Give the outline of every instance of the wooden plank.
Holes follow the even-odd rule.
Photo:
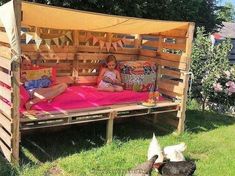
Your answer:
[[[11,49],[10,48],[6,46],[1,46],[0,44],[0,57],[5,57],[3,58],[11,59]]]
[[[121,48],[116,51],[114,48],[110,48],[110,51],[108,52],[106,48],[104,48],[101,50],[99,46],[79,46],[78,49],[79,52],[92,52],[105,53],[113,53],[126,54],[130,54],[137,55],[139,53],[139,49],[135,48]]]
[[[160,80],[158,83],[158,87],[161,89],[164,89],[169,91],[174,92],[178,94],[183,95],[184,91],[184,88],[180,86],[175,85],[164,82]]]
[[[157,52],[152,50],[142,49],[140,49],[140,51],[139,55],[145,56],[154,57],[157,55]]]
[[[12,129],[12,121],[10,120],[4,115],[0,113],[0,124],[6,129],[8,133],[11,133]]]
[[[161,93],[169,96],[172,97],[179,99],[182,99],[182,95],[168,90],[167,89],[163,89],[159,88],[159,92]]]
[[[0,139],[0,150],[9,162],[11,162],[11,157],[12,153],[11,150],[7,149],[9,148],[7,147],[6,146]]]
[[[179,69],[184,70],[186,70],[187,66],[186,63],[179,62],[175,62],[167,60],[161,59],[150,59],[155,62],[156,62],[156,64],[164,66],[166,66]]]
[[[76,68],[83,69],[98,69],[102,66],[101,65],[100,63],[94,64],[96,63],[78,63],[78,67]]]
[[[2,138],[2,142],[3,141],[7,144],[9,148],[12,146],[12,136],[7,133],[1,126],[0,124],[0,141]]]
[[[164,42],[162,42],[162,46],[163,48],[172,49],[185,51],[186,47],[186,46],[185,42],[184,44],[177,44],[176,42],[176,44]]]
[[[187,29],[173,29],[173,30],[161,32],[160,35],[164,36],[165,37],[186,37],[187,31]]]
[[[5,58],[0,56],[0,67],[2,67],[8,70],[11,70],[11,62],[13,62],[9,59],[7,59]]]
[[[0,82],[2,82],[7,85],[10,86],[11,86],[12,80],[11,81],[11,76],[10,75],[5,73],[0,70]]]
[[[110,144],[112,142],[113,134],[113,123],[114,119],[116,116],[117,115],[116,112],[111,112],[109,118],[107,122],[106,132],[106,136],[107,144]]]
[[[155,48],[159,46],[159,41],[143,40],[142,41],[142,46],[146,46],[155,47]]]
[[[47,63],[42,63],[38,64],[41,66],[48,67],[54,67],[58,70],[70,70],[70,72],[72,68],[72,64],[70,63],[53,63],[45,62]]]
[[[70,53],[66,52],[68,53],[40,53],[40,56],[44,58],[46,60],[74,60],[75,55],[74,53]]]
[[[92,73],[94,72],[90,73],[83,73],[79,72],[78,75],[79,76],[98,76],[98,72]]]
[[[19,146],[20,136],[19,125],[20,114],[19,110],[20,100],[20,94],[19,85],[18,85],[20,81],[20,70],[18,66],[19,65],[13,65],[13,69],[12,70],[13,74],[13,78],[15,81],[14,80],[12,85],[13,91],[13,106],[12,117],[13,121],[12,140],[12,159],[11,161],[16,164],[18,164],[19,160],[19,150],[20,150]],[[18,35],[20,39],[21,21],[21,14],[22,16],[21,9],[21,0],[17,0],[19,1],[13,1],[14,12],[16,21],[16,24],[15,35]],[[14,58],[16,63],[19,64],[20,62],[20,55]],[[21,42],[19,41],[15,41],[20,45]],[[21,52],[21,47],[19,50],[19,55]]]
[[[1,112],[8,117],[11,118],[12,112],[12,108],[0,99],[0,112]]]
[[[103,59],[107,58],[108,55],[110,55],[110,53],[104,54],[106,53],[77,53],[76,55],[78,60],[92,60],[96,61],[105,60]],[[137,55],[133,55],[117,54],[113,54],[116,58],[119,61],[124,60],[122,61],[127,60],[135,60],[137,59]]]
[[[174,54],[170,53],[166,53],[160,52],[160,56],[162,59],[176,62],[181,62],[186,63],[189,58],[185,57],[187,56],[183,54],[181,55]]]
[[[7,33],[5,32],[0,31],[0,41],[4,43],[8,43],[9,45],[10,42],[8,38]]]
[[[13,95],[11,90],[10,90],[7,88],[0,85],[0,97],[2,97],[6,99],[7,101],[12,102],[12,95]]]
[[[59,47],[55,45],[51,45],[49,49],[46,45],[40,45],[39,51],[36,46],[37,45],[31,44],[21,44],[21,46],[22,52],[26,53],[28,52],[32,52],[39,53],[37,52],[43,53],[47,52],[60,53],[74,53],[78,52],[78,51],[77,47],[73,46],[64,46]]]
[[[175,80],[171,80],[166,78],[161,78],[161,80],[159,81],[163,82],[178,86],[182,87],[183,89],[185,85],[184,82],[179,81]]]
[[[160,74],[165,75],[176,78],[181,79],[185,78],[182,76],[185,75],[181,72],[177,71],[164,68],[163,67],[160,71]]]

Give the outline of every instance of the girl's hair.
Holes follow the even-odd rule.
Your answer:
[[[113,55],[108,55],[108,57],[106,59],[106,64],[112,61],[114,61],[116,64],[117,61],[115,56]]]

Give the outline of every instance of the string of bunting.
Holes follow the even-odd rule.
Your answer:
[[[109,52],[112,46],[116,52],[118,50],[118,46],[119,47],[123,48],[126,42],[126,38],[124,37],[121,39],[114,42],[105,41],[98,39],[96,36],[92,35],[89,31],[86,35],[85,41],[87,42],[87,41],[91,40],[92,42],[92,44],[93,46],[97,44],[98,43],[101,51],[105,46],[108,52]]]
[[[50,47],[52,43],[52,40],[55,44],[55,45],[59,46],[60,45],[68,44],[70,40],[72,43],[73,39],[72,41],[72,35],[71,31],[67,32],[64,34],[63,34],[59,37],[44,39],[39,36],[38,35],[36,32],[27,32],[21,31],[21,36],[24,35],[25,35],[26,39],[25,41],[27,45],[31,40],[34,40],[37,48],[38,50],[43,41],[44,41],[46,45],[50,50]]]

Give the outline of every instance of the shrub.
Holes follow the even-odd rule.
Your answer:
[[[218,78],[221,78],[221,81],[224,79],[223,74],[225,70],[230,70],[228,55],[232,48],[231,40],[227,39],[219,43],[218,45],[212,46],[211,40],[209,34],[205,34],[204,28],[197,28],[197,32],[196,37],[193,44],[192,55],[192,61],[191,70],[194,75],[194,79],[192,85],[192,97],[197,99],[202,105],[204,111],[205,106],[208,101],[215,101],[215,103],[221,103],[225,100],[220,98],[220,94],[214,92],[213,84],[214,86],[217,81],[220,81]],[[225,104],[231,104],[227,102],[231,100],[226,100]]]

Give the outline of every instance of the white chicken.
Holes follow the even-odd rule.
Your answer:
[[[185,158],[182,152],[185,151],[186,147],[186,144],[185,143],[181,143],[177,145],[175,145],[164,147],[163,151],[164,155],[165,158],[170,160],[171,161],[185,161]]]
[[[154,155],[158,155],[158,157],[156,161],[155,159],[155,163],[159,163],[163,162],[164,156],[163,157],[163,152],[160,145],[159,144],[154,133],[153,132],[153,137],[150,143],[148,150],[148,160],[150,160]]]

